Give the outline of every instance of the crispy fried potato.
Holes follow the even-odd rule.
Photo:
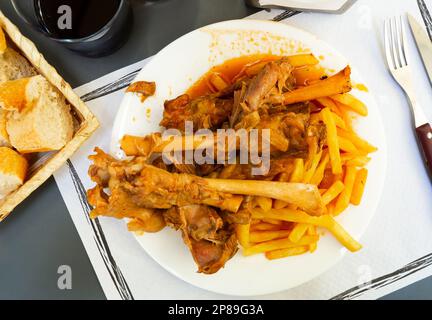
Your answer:
[[[319,63],[319,60],[311,53],[309,54],[302,54],[287,56],[287,59],[291,66],[296,67],[315,65]]]
[[[238,241],[242,247],[247,248],[245,247],[249,247],[250,243],[249,235],[250,225],[251,224],[236,224],[235,229]]]
[[[373,146],[369,143],[363,139],[359,137],[356,133],[338,128],[337,130],[338,136],[339,136],[348,140],[355,146],[360,150],[366,153],[369,153],[377,151],[377,148]]]
[[[293,229],[289,235],[289,238],[292,242],[297,243],[306,233],[310,225],[302,223],[298,223]]]
[[[305,253],[309,251],[309,248],[312,244],[308,246],[302,246],[290,248],[274,250],[265,253],[266,258],[270,260],[278,259],[287,257],[291,256],[300,255]]]
[[[270,223],[261,222],[263,223],[259,223],[252,225],[251,226],[250,230],[253,231],[276,231],[281,230],[281,225],[269,224]]]
[[[305,246],[315,242],[318,240],[318,236],[305,236],[300,240],[296,243],[294,243],[287,238],[285,238],[263,242],[243,249],[243,255],[248,256],[266,252],[281,249],[291,248],[301,246]]]
[[[271,198],[261,197],[256,197],[255,200],[259,207],[266,211],[270,210],[272,208],[273,202]]]
[[[344,106],[348,108],[362,116],[367,116],[368,112],[367,108],[364,103],[359,100],[350,94],[346,93],[344,94],[340,94],[334,95],[330,98],[337,101]]]
[[[220,73],[215,72],[211,74],[209,78],[209,85],[212,90],[212,91],[217,92],[221,91],[225,89],[230,85],[228,81],[225,79],[223,77]]]
[[[324,108],[321,112],[322,119],[326,126],[327,134],[327,144],[329,149],[330,159],[333,174],[339,174],[342,172],[342,168],[340,156],[339,145],[339,141],[337,135],[337,131],[334,119],[331,114],[330,108]]]
[[[324,172],[326,168],[330,158],[329,157],[329,153],[327,152],[325,152],[325,154],[315,172],[312,177],[310,181],[311,184],[316,185],[320,185],[321,181],[322,181],[324,176]]]
[[[338,136],[338,141],[340,150],[354,154],[359,154],[359,151],[351,141],[345,138]]]
[[[352,88],[350,79],[350,75],[351,71],[349,66],[338,73],[326,79],[317,82],[308,86],[302,87],[289,92],[284,94],[284,104],[290,104],[319,99],[317,98],[332,96],[338,94],[349,92]]]
[[[351,196],[350,201],[353,205],[359,205],[361,201],[365,186],[368,174],[368,170],[364,168],[357,171],[357,172],[352,192]]]
[[[345,188],[344,189],[340,194],[336,202],[335,209],[335,215],[339,214],[349,206],[350,200],[355,180],[356,175],[356,171],[355,167],[349,166],[348,166],[346,170],[344,181]]]
[[[267,218],[278,219],[291,222],[304,223],[326,228],[339,240],[339,242],[349,250],[353,252],[360,250],[362,246],[347,233],[339,223],[331,216],[327,214],[320,216],[311,216],[304,212],[298,210],[284,209],[280,209],[278,210],[274,209],[267,212],[262,211],[262,209],[252,209],[252,217],[259,219]],[[296,245],[304,245],[300,242],[307,237],[303,237]],[[269,248],[263,251],[271,251]],[[292,243],[288,238],[289,243],[294,244]]]
[[[254,231],[250,232],[250,242],[254,243],[258,243],[288,237],[292,231],[288,230],[269,230],[267,231]]]
[[[345,186],[342,182],[338,180],[322,195],[322,199],[324,204],[326,205],[330,203],[333,200],[344,190]]]

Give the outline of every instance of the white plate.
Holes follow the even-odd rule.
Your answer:
[[[158,130],[163,111],[163,102],[181,94],[213,66],[233,57],[256,53],[293,54],[303,51],[311,51],[318,57],[325,57],[320,63],[325,67],[337,71],[349,64],[353,70],[352,78],[355,83],[363,83],[355,67],[355,61],[348,61],[328,45],[307,32],[281,23],[253,20],[234,20],[214,24],[194,31],[178,39],[159,52],[140,72],[136,80],[156,81],[157,87],[156,94],[142,103],[136,95],[127,92],[120,108],[113,129],[111,151],[113,155],[122,158],[123,154],[119,147],[119,141],[124,134],[145,135]],[[315,253],[273,261],[266,260],[264,256],[242,257],[241,251],[226,264],[225,268],[213,275],[196,274],[196,266],[179,233],[167,228],[163,232],[136,237],[143,249],[163,267],[181,279],[201,288],[224,294],[245,296],[266,294],[292,288],[313,279],[334,265],[342,258],[346,251],[327,231],[322,238]],[[352,93],[366,103],[369,109],[369,117],[357,120],[356,127],[359,133],[380,149],[374,153],[369,168],[369,176],[363,200],[359,207],[352,206],[336,219],[357,239],[363,234],[375,211],[380,198],[384,180],[386,165],[386,147],[383,126],[374,97],[369,93],[353,89]]]

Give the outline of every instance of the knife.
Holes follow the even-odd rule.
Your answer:
[[[282,0],[245,0],[248,5],[264,9],[288,9],[296,11],[305,12],[319,12],[326,13],[341,14],[348,10],[355,2],[357,0],[337,0],[315,1]]]
[[[423,61],[424,66],[427,72],[429,79],[432,85],[432,44],[426,32],[415,18],[409,14],[407,14],[410,27],[416,43],[419,52]]]
[[[432,18],[426,5],[424,1],[422,0],[417,0],[417,3],[420,11],[428,33],[430,39],[432,42]]]

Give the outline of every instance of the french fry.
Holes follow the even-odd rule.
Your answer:
[[[250,232],[250,239],[249,237],[250,242],[255,243],[259,243],[272,240],[283,238],[285,238],[289,236],[291,231],[289,230],[276,230],[272,231],[254,231]]]
[[[348,92],[352,89],[350,78],[351,71],[349,66],[338,73],[328,78],[307,86],[293,90],[284,94],[284,98],[283,103],[284,105],[300,102],[315,100],[318,98],[325,97]]]
[[[320,152],[315,155],[314,156],[312,159],[310,166],[310,167],[306,172],[304,175],[303,179],[303,183],[310,183],[310,181],[312,178],[316,170],[322,155],[322,149]]]
[[[293,183],[297,182],[301,182],[304,174],[304,160],[300,158],[296,158],[294,161],[294,169],[290,178],[290,182],[294,182]]]
[[[346,129],[346,125],[344,120],[338,115],[335,113],[333,112],[331,113],[334,119],[335,123],[335,125],[339,128]]]
[[[255,200],[259,207],[266,211],[270,210],[272,207],[273,203],[272,199],[264,197],[256,197]]]
[[[251,227],[258,224],[262,223],[262,221],[258,219],[251,219],[250,221],[250,225]]]
[[[216,93],[217,92],[221,91],[229,86],[229,83],[222,77],[220,73],[218,73],[214,72],[216,73],[212,73],[209,78],[209,83]]]
[[[368,142],[365,140],[361,138],[355,133],[354,132],[341,129],[337,129],[338,135],[339,136],[344,138],[350,141],[360,150],[366,152],[364,153],[369,153],[377,151],[377,148],[373,146]]]
[[[311,236],[317,235],[317,233],[316,226],[310,225],[307,231],[307,235],[313,235]],[[312,253],[317,250],[317,242],[316,242],[309,245],[309,252]]]
[[[345,138],[338,136],[338,141],[340,150],[351,153],[356,154],[360,153],[359,152],[358,150],[351,141]]]
[[[368,174],[368,170],[364,168],[357,171],[357,172],[352,192],[350,202],[354,205],[359,205],[361,201]]]
[[[335,209],[335,205],[332,203],[331,203],[327,205],[327,214],[331,216],[334,216]]]
[[[346,164],[347,166],[362,167],[366,166],[371,159],[370,157],[362,156],[359,156],[355,157],[346,161]]]
[[[294,243],[287,238],[278,239],[260,243],[243,249],[243,255],[246,256],[262,253],[275,250],[295,247],[302,246],[306,246],[317,241],[318,241],[318,236],[306,236],[296,243]]]
[[[257,219],[270,218],[293,222],[310,224],[328,229],[338,240],[343,245],[349,250],[353,252],[360,250],[362,246],[347,233],[339,223],[331,216],[327,214],[319,216],[311,216],[304,212],[298,210],[284,209],[278,209],[280,210],[273,209],[265,213],[262,209],[252,209],[252,217]],[[312,236],[304,236],[296,245],[307,245],[301,242],[304,239]],[[264,251],[271,251],[271,249],[267,249]],[[289,243],[294,244],[289,240],[288,238]],[[315,240],[310,242],[316,242]]]
[[[334,113],[340,117],[341,117],[341,114],[336,102],[331,99],[332,98],[327,97],[324,97],[316,99],[323,107],[328,108]]]
[[[246,67],[244,71],[246,75],[250,77],[255,75],[259,73],[264,67],[266,64],[270,62],[271,61],[259,61],[257,62],[252,64]]]
[[[283,223],[283,221],[276,219],[264,218],[266,219],[262,219],[263,222],[274,225],[278,226],[280,229],[280,227]]]
[[[274,200],[273,204],[273,208],[278,209],[284,208],[288,206],[289,204],[287,202],[280,200],[276,200],[278,199]]]
[[[298,223],[293,229],[289,235],[289,237],[288,237],[292,242],[297,243],[305,234],[309,227],[309,225],[307,224],[302,223]]]
[[[331,96],[332,99],[337,101],[348,108],[362,116],[367,116],[368,112],[367,108],[364,103],[359,100],[350,94],[346,93],[344,94],[339,94]]]
[[[327,134],[327,144],[329,149],[330,161],[332,166],[332,170],[333,174],[338,174],[342,172],[342,168],[340,156],[339,145],[336,126],[333,117],[332,117],[330,109],[324,108],[321,112],[322,119],[326,126]]]
[[[296,84],[306,86],[318,81],[325,76],[325,72],[321,67],[317,66],[305,66],[303,67],[294,69],[293,71],[293,75],[296,81]]]
[[[279,225],[271,224],[263,222],[262,223],[258,223],[253,225],[252,224],[250,230],[253,231],[274,231],[281,230],[281,226]]]
[[[339,110],[340,110],[341,117],[342,117],[345,123],[346,127],[347,130],[352,131],[353,129],[352,118],[349,112],[349,111],[342,107],[342,104],[336,102],[337,105]]]
[[[308,226],[307,234],[310,235],[315,235],[317,234],[316,227],[317,226],[311,225]]]
[[[349,153],[346,152],[346,153],[341,154],[341,160],[344,165],[347,161],[354,159],[359,156],[357,154],[353,154]]]
[[[323,203],[326,205],[330,203],[333,200],[344,190],[345,186],[341,181],[336,181],[322,196]]]
[[[235,227],[236,234],[238,241],[243,248],[246,248],[250,246],[249,233],[250,228],[250,224],[236,224]]]
[[[270,260],[278,259],[287,257],[292,256],[300,255],[306,253],[311,245],[307,246],[302,246],[290,248],[274,250],[265,253],[266,258]]]
[[[349,166],[348,165],[346,172],[344,180],[344,183],[345,187],[343,191],[339,195],[335,205],[335,210],[334,214],[337,215],[347,208],[350,202],[350,200],[355,180],[356,175],[356,171],[355,167]]]
[[[291,66],[295,67],[299,67],[309,65],[315,65],[319,63],[319,60],[311,53],[307,54],[302,54],[287,56],[287,59]]]
[[[311,184],[316,185],[320,185],[321,181],[322,181],[324,176],[324,172],[326,168],[329,161],[329,154],[326,152],[320,163],[310,181]]]

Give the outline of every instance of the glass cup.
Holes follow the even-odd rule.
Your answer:
[[[67,37],[50,32],[46,25],[41,19],[42,13],[39,11],[44,9],[38,5],[38,0],[11,0],[12,5],[19,16],[28,24],[52,40],[63,45],[73,51],[88,57],[98,57],[108,55],[120,48],[126,41],[130,32],[132,21],[132,13],[131,6],[128,0],[114,0],[118,2],[118,8],[106,24],[101,26],[98,30],[88,35],[81,37]],[[60,5],[58,9],[59,14],[65,12]],[[80,21],[79,17],[74,17],[74,21]],[[70,29],[76,28],[73,24]],[[95,1],[93,0],[85,0],[88,1]]]

